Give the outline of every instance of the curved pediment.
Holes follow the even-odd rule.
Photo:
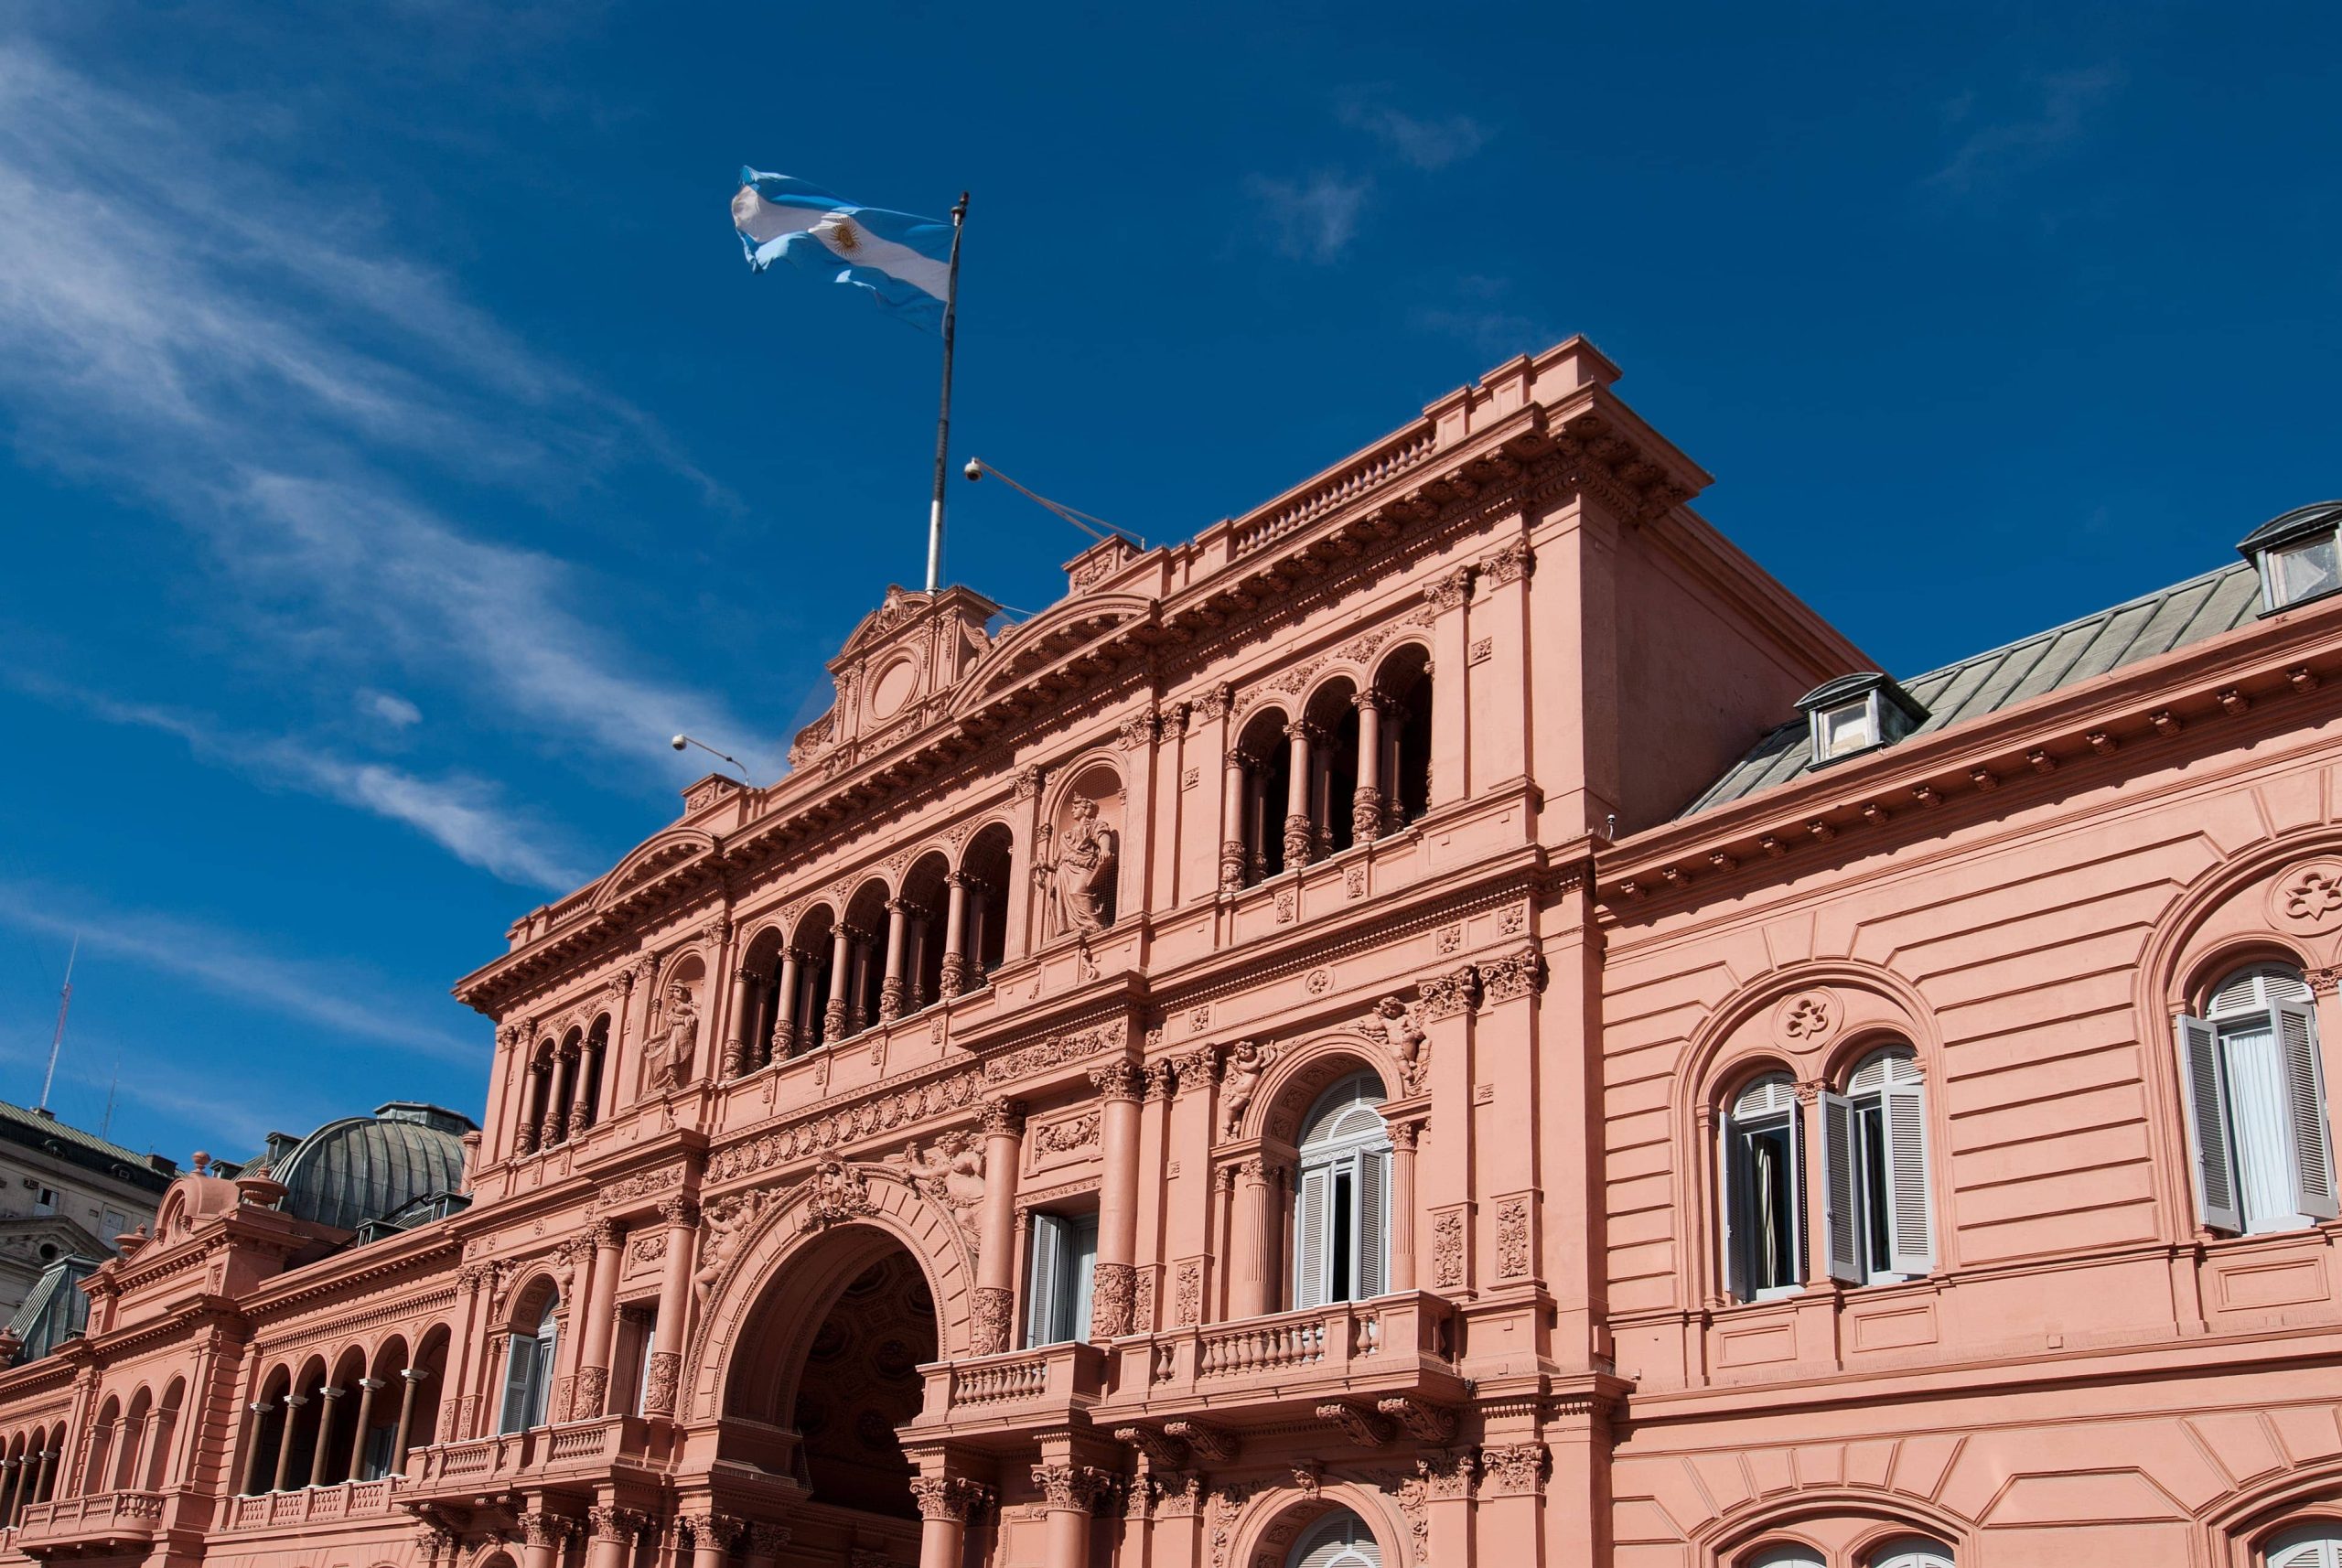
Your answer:
[[[684,828],[660,834],[639,846],[603,878],[594,890],[591,907],[597,910],[607,908],[628,891],[650,882],[676,865],[714,851],[716,843],[711,834],[702,830]]]
[[[1156,601],[1138,594],[1097,594],[1065,602],[1000,634],[984,658],[971,671],[951,710],[962,714],[1081,647],[1154,612]]]

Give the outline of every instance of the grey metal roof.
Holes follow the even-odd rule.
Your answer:
[[[51,1262],[36,1282],[6,1326],[22,1343],[18,1364],[44,1356],[64,1340],[84,1331],[90,1300],[78,1284],[102,1266],[99,1259],[69,1254]]]
[[[304,1139],[270,1171],[288,1190],[280,1208],[306,1220],[350,1230],[404,1208],[424,1197],[457,1190],[461,1185],[466,1155],[459,1135],[449,1123],[469,1128],[469,1121],[443,1112],[430,1121],[398,1112],[407,1108],[392,1105],[375,1116],[349,1118],[326,1124]]]
[[[167,1188],[177,1165],[167,1158],[142,1154],[59,1120],[49,1113],[0,1101],[0,1138],[38,1149],[55,1144],[56,1153],[78,1165],[113,1176],[130,1184],[159,1193]]]
[[[2261,604],[2258,573],[2250,563],[2238,563],[1902,682],[1929,715],[1911,736],[1932,734],[2239,628],[2258,617]],[[1766,735],[1748,753],[1680,815],[1689,817],[1754,795],[1804,775],[1810,762],[1810,725],[1803,715]]]

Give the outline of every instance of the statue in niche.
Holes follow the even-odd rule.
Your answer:
[[[682,1084],[687,1077],[696,1039],[697,1013],[689,986],[679,981],[669,984],[660,1026],[650,1033],[646,1044],[644,1082],[646,1092],[661,1092]]]
[[[1114,918],[1113,890],[1119,838],[1115,830],[1101,822],[1098,801],[1078,796],[1071,804],[1071,819],[1055,839],[1056,857],[1052,873],[1051,896],[1058,933],[1088,936],[1105,930]]]

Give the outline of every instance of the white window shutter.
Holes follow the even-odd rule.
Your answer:
[[[1848,1284],[1862,1284],[1869,1273],[1862,1251],[1861,1210],[1858,1197],[1853,1107],[1851,1099],[1824,1090],[1819,1096],[1824,1190],[1826,1262],[1831,1277]]]
[[[1371,1299],[1386,1292],[1389,1223],[1387,1197],[1390,1156],[1388,1150],[1367,1150],[1358,1156],[1358,1238],[1356,1253],[1359,1273],[1356,1299]]]
[[[2178,1056],[2188,1144],[2195,1170],[2198,1218],[2206,1227],[2240,1233],[2244,1230],[2230,1144],[2226,1074],[2216,1030],[2205,1020],[2182,1016],[2176,1020]]]
[[[1298,1188],[1295,1229],[1295,1308],[1303,1309],[1323,1305],[1327,1298],[1326,1275],[1331,1187],[1330,1171],[1324,1166],[1303,1171]]]
[[[1888,1194],[1887,1230],[1889,1251],[1888,1267],[1895,1273],[1922,1276],[1935,1267],[1926,1110],[1922,1085],[1906,1083],[1890,1085],[1882,1093]]]
[[[1749,1299],[1748,1274],[1739,1239],[1744,1230],[1736,1208],[1746,1178],[1736,1165],[1740,1144],[1730,1115],[1720,1117],[1716,1155],[1716,1230],[1719,1258],[1726,1296],[1744,1301]]]
[[[2308,1008],[2294,1003],[2279,1003],[2272,1009],[2283,1082],[2295,1207],[2302,1215],[2318,1219],[2337,1219],[2337,1195],[2321,1063],[2313,1016]]]
[[[1064,1247],[1067,1260],[1063,1272],[1064,1307],[1058,1334],[1058,1338],[1087,1340],[1091,1335],[1095,1268],[1098,1250],[1099,1219],[1094,1212],[1066,1220]]]
[[[514,1334],[508,1339],[508,1361],[501,1412],[499,1424],[500,1432],[509,1433],[522,1430],[529,1424],[529,1403],[538,1345],[535,1336]],[[289,1423],[285,1435],[289,1442]]]
[[[1031,1251],[1027,1286],[1027,1347],[1037,1347],[1056,1342],[1060,1336],[1059,1309],[1065,1221],[1058,1216],[1037,1213],[1031,1216]]]

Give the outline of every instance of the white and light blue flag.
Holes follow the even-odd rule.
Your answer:
[[[834,280],[868,289],[888,310],[931,330],[940,329],[948,293],[952,228],[949,222],[852,204],[806,181],[742,167],[741,187],[732,202],[732,214],[750,264],[760,272],[780,258],[813,272],[834,272]]]

